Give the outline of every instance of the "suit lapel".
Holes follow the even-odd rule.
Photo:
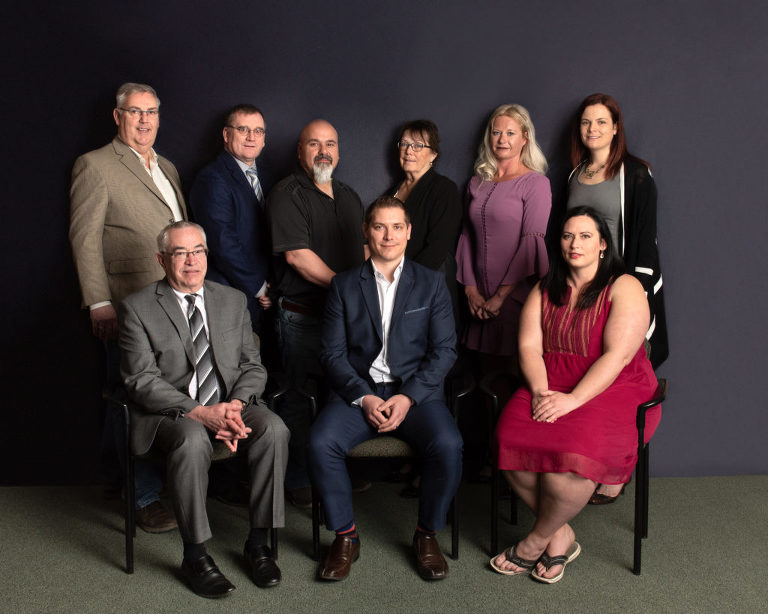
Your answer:
[[[161,202],[162,204],[170,209],[156,185],[142,163],[130,148],[116,137],[113,142],[116,153],[120,156],[120,162],[138,178]],[[177,199],[180,203],[184,200],[179,198],[179,193],[172,181],[171,183],[177,193]],[[169,174],[163,171],[167,176]]]
[[[375,279],[370,261],[368,261],[362,265],[360,279],[359,281],[363,298],[374,328],[378,337],[380,342],[383,342],[382,335],[382,327],[381,312],[379,304],[378,292]]]
[[[398,325],[404,312],[404,308],[407,300],[412,291],[414,284],[414,279],[411,266],[408,260],[405,260],[396,292],[392,315],[391,326],[390,330],[395,329]]]
[[[209,335],[209,341],[215,358],[219,346],[220,335],[219,335],[221,323],[219,317],[222,312],[222,307],[220,297],[212,286],[206,282],[204,286],[205,291],[204,294],[205,305]]]
[[[157,283],[157,298],[158,302],[173,324],[177,331],[184,347],[185,354],[192,365],[196,364],[195,363],[194,349],[191,334],[187,320],[179,305],[177,298],[167,281],[164,279]]]
[[[232,178],[233,182],[241,189],[246,189],[249,193],[254,195],[255,199],[255,194],[252,187],[244,173],[231,155],[226,151],[221,154],[225,168],[226,168]]]
[[[182,212],[184,219],[188,219],[184,198],[180,187],[173,178],[177,173],[171,163],[164,158],[158,155],[158,165],[166,177],[173,188],[178,204]],[[161,194],[161,198],[166,205],[165,201]],[[155,189],[156,195],[159,191]],[[152,185],[155,185],[152,180]]]

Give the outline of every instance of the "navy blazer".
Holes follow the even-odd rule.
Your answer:
[[[442,274],[406,259],[396,292],[389,337],[389,362],[392,375],[401,381],[399,392],[408,395],[416,404],[443,398],[443,380],[456,360],[456,336],[451,300]],[[374,391],[369,369],[382,348],[382,329],[378,293],[370,259],[359,267],[339,274],[333,278],[327,298],[322,337],[321,362],[330,379],[333,389],[347,404]]]
[[[224,150],[214,161],[202,169],[195,178],[190,194],[190,207],[193,219],[205,229],[209,251],[207,279],[237,288],[246,294],[248,301],[248,308],[252,315],[261,309],[255,296],[268,277],[271,248],[264,213],[249,182],[231,154]],[[259,167],[259,177],[265,196],[269,188]]]

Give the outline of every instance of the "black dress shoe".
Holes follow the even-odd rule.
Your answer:
[[[267,588],[277,586],[281,581],[281,572],[274,560],[271,551],[269,547],[265,545],[259,545],[252,549],[244,549],[244,555],[250,566],[252,580],[259,588]]]
[[[198,559],[189,563],[186,559],[182,561],[181,570],[182,575],[193,592],[200,596],[208,598],[220,598],[226,596],[230,593],[235,590],[235,586],[222,574],[211,557],[208,554]]]

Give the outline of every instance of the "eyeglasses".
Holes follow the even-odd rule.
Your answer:
[[[159,109],[153,108],[145,110],[134,107],[129,108],[119,108],[119,110],[129,114],[132,118],[136,118],[141,116],[146,115],[151,118],[156,117],[159,113]]]
[[[265,128],[259,127],[251,129],[245,126],[233,126],[229,125],[225,127],[227,127],[235,130],[245,137],[251,134],[258,136],[264,136],[266,132]]]
[[[408,152],[408,148],[412,148],[415,153],[420,152],[423,148],[427,148],[432,149],[430,146],[420,142],[413,142],[413,143],[401,140],[396,143],[398,149]]]
[[[207,257],[208,249],[202,248],[198,248],[193,250],[185,250],[179,249],[172,252],[162,252],[162,253],[171,257],[175,261],[180,262],[186,260],[190,256],[194,256],[195,259],[199,260]]]

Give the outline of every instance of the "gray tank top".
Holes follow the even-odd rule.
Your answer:
[[[619,228],[621,212],[620,176],[618,172],[613,178],[594,185],[583,184],[579,179],[580,169],[573,173],[569,183],[569,195],[567,205],[568,209],[580,206],[589,206],[597,210],[606,221],[609,227],[616,253],[620,253],[619,245]]]

